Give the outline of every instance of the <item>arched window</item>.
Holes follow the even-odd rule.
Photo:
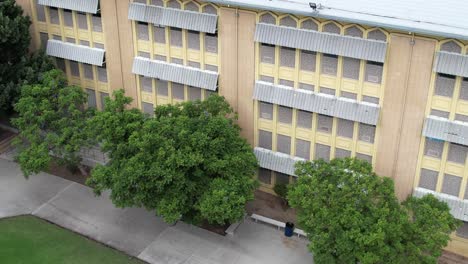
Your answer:
[[[461,53],[461,48],[457,43],[453,41],[449,41],[441,45],[441,49],[439,50],[443,51],[455,53]]]
[[[317,31],[318,29],[318,25],[313,20],[309,19],[304,21],[301,23],[301,28],[304,29]]]
[[[361,38],[363,37],[363,32],[357,26],[353,26],[348,28],[345,30],[345,35],[348,36],[356,37]]]
[[[340,34],[340,29],[336,24],[332,23],[330,23],[326,24],[323,28],[323,32],[325,32],[335,34]]]
[[[164,4],[162,0],[151,0],[151,5],[160,6],[164,6]]]
[[[368,39],[372,39],[382,41],[387,41],[387,36],[380,30],[376,29],[374,30],[369,32],[367,37]]]
[[[280,24],[281,26],[292,27],[297,27],[297,21],[292,18],[288,16],[285,17],[280,20]]]
[[[179,2],[175,0],[171,0],[167,2],[167,7],[177,9],[181,9],[181,6]]]
[[[260,21],[261,23],[272,24],[276,24],[276,18],[272,15],[270,13],[266,13],[262,15],[261,14]]]
[[[203,7],[203,13],[212,14],[217,15],[217,9],[211,5],[207,5]]]
[[[198,12],[199,10],[199,9],[198,5],[193,2],[188,2],[190,3],[186,3],[184,9],[190,11]]]

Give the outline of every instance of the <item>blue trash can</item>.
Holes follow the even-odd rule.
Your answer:
[[[285,226],[284,233],[286,237],[291,237],[293,235],[294,227],[294,223],[290,222],[287,222]]]

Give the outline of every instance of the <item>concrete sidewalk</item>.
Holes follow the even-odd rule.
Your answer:
[[[238,228],[233,236],[221,236],[205,230],[180,222],[173,226],[169,226],[152,213],[140,208],[129,208],[123,209],[115,208],[106,193],[99,197],[95,197],[91,189],[85,186],[54,176],[44,173],[32,176],[27,181],[23,176],[17,164],[0,158],[0,218],[24,214],[32,214],[111,246],[150,263],[169,264],[273,264],[287,264],[313,263],[312,256],[306,249],[307,240],[295,237],[291,238],[286,238],[275,228],[255,223],[249,220],[244,221]]]

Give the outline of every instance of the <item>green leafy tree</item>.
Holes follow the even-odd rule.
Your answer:
[[[301,162],[296,165],[297,182],[289,189],[288,198],[290,205],[298,210],[298,222],[307,233],[310,240],[309,249],[314,255],[314,262],[321,263],[434,263],[449,239],[449,234],[456,229],[458,222],[450,214],[447,206],[432,197],[426,197],[422,199],[411,198],[402,206],[395,196],[393,180],[386,177],[380,177],[373,172],[370,164],[364,161],[349,158],[332,160],[329,164],[322,160],[311,162]]]
[[[38,173],[48,168],[49,164],[52,159],[51,155],[62,164],[73,166],[78,166],[81,160],[79,153],[80,149],[89,144],[86,120],[92,116],[93,111],[84,109],[87,97],[80,87],[69,86],[62,72],[58,70],[53,70],[44,74],[42,81],[37,84],[22,86],[21,97],[15,107],[19,116],[11,121],[19,130],[19,136],[15,143],[18,147],[17,159],[25,176]]]
[[[0,110],[8,112],[12,110],[13,106],[17,101],[22,85],[27,84],[34,84],[40,79],[43,73],[54,68],[49,58],[43,52],[39,52],[32,55],[27,54],[31,38],[29,33],[29,29],[31,22],[28,16],[23,16],[23,11],[21,7],[16,4],[14,0],[0,1],[0,96]]]
[[[125,108],[132,100],[124,96],[123,91],[114,93],[115,100],[107,99],[105,110],[97,114],[91,123],[98,137],[103,143],[103,149],[109,153],[110,161],[107,166],[99,166],[94,169],[88,182],[98,194],[107,189],[111,189],[111,198],[116,205],[121,207],[142,206],[154,211],[168,222],[174,222],[182,218],[186,220],[197,221],[207,220],[212,223],[222,224],[239,220],[243,217],[245,210],[245,203],[253,198],[253,192],[258,183],[251,178],[257,167],[257,162],[250,146],[239,134],[240,128],[235,124],[236,118],[232,109],[222,96],[210,96],[206,101],[185,102],[180,104],[157,106],[154,117],[142,114],[139,110]]]

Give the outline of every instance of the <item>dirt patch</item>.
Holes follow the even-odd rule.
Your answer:
[[[87,167],[85,168],[89,175],[85,175],[81,173],[79,169],[72,171],[70,169],[63,165],[58,164],[57,162],[53,160],[49,165],[49,169],[45,171],[48,173],[65,179],[82,184],[82,185],[86,185],[85,183],[90,174],[90,168]]]
[[[0,129],[0,142],[1,142],[6,139],[14,135],[14,133],[10,131],[2,129]]]
[[[201,228],[217,234],[225,236],[226,235],[225,231],[229,228],[230,224],[222,225],[218,225],[210,224],[206,221],[197,226]]]
[[[441,257],[439,258],[438,263],[441,264],[464,264],[468,263],[468,258],[448,251],[443,251],[443,253]]]
[[[291,222],[296,223],[296,211],[288,206],[282,199],[276,196],[262,191],[256,190],[255,193],[255,199],[247,203],[246,209],[249,214],[256,214],[277,220],[283,222]]]

